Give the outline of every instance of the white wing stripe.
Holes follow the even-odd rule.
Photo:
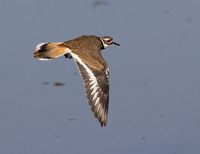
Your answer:
[[[92,91],[91,95],[95,95],[93,97],[93,100],[95,100],[97,96],[98,93],[97,92],[98,86],[97,81],[94,75],[90,69],[86,66],[78,56],[78,55],[75,54],[70,51],[72,50],[68,50],[68,51],[74,59],[76,61],[80,63],[85,69],[89,75],[90,79],[91,82],[88,84],[92,85],[90,88]],[[99,101],[96,100],[95,104],[98,104]]]
[[[98,95],[97,91],[94,95],[93,100],[94,101],[97,97],[97,93]],[[97,103],[97,100],[96,101]]]
[[[108,100],[108,94],[106,90],[106,94],[104,93],[105,89],[103,86],[103,92],[99,85],[100,84],[102,84],[101,81],[102,80],[103,82],[103,79],[102,79],[98,82],[94,74],[84,62],[80,59],[78,55],[74,54],[70,49],[66,49],[66,50],[73,58],[79,70],[81,77],[84,81],[85,92],[88,100],[88,102],[91,108],[92,112],[94,112],[95,117],[98,118],[98,119],[102,126],[105,125],[106,125],[107,118]],[[109,71],[107,67],[106,74],[107,78],[109,78]],[[82,70],[83,69],[85,70]]]
[[[94,94],[97,90],[97,86],[98,87],[97,81],[91,70],[86,66],[78,56],[78,55],[75,54],[71,52],[72,51],[68,49],[68,51],[74,59],[76,61],[80,63],[85,69],[90,76],[90,81],[92,81],[88,84],[93,85],[89,88],[95,90],[93,92]]]
[[[95,103],[95,107],[97,104],[98,106],[98,111],[100,107],[100,104],[98,105],[100,99],[100,97],[98,97]]]

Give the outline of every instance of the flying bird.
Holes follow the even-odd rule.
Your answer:
[[[41,43],[36,46],[36,50],[34,52],[34,58],[41,60],[48,60],[63,56],[70,59],[73,58],[79,70],[82,79],[84,83],[84,87],[89,106],[101,125],[102,126],[106,126],[107,120],[109,101],[109,70],[108,66],[106,62],[103,58],[100,51],[112,45],[120,46],[118,43],[114,42],[112,37],[108,36],[99,37],[92,35],[83,35],[71,40],[64,42],[45,43]]]

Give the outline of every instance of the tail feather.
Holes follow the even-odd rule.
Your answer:
[[[36,59],[43,60],[48,60],[56,58],[61,56],[67,53],[65,50],[67,48],[59,46],[60,42],[57,43],[41,43],[36,46],[36,50],[34,52],[34,56]]]

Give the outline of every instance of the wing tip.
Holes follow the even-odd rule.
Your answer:
[[[103,122],[101,121],[99,121],[99,122],[101,126],[102,127],[106,127],[107,121],[107,120]]]
[[[100,113],[96,111],[92,111],[92,107],[91,106],[91,110],[94,114],[94,117],[97,119],[101,126],[102,127],[106,127],[107,121],[107,117],[108,113],[107,110],[105,110],[103,116],[102,114],[98,114]]]

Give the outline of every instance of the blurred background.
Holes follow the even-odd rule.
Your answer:
[[[45,154],[88,153],[102,154],[100,153],[130,154],[134,153],[141,154],[200,154],[200,69],[200,0],[194,0],[108,0],[21,0],[15,1],[0,0],[0,125],[0,154]],[[82,81],[74,61],[63,57],[45,62],[34,59],[33,54],[36,45],[41,42],[47,42],[66,41],[85,34],[90,34],[100,36],[108,35],[113,37],[116,42],[120,43],[120,47],[114,46],[101,51],[110,68],[110,103],[107,127],[101,128],[89,108],[85,95]]]

